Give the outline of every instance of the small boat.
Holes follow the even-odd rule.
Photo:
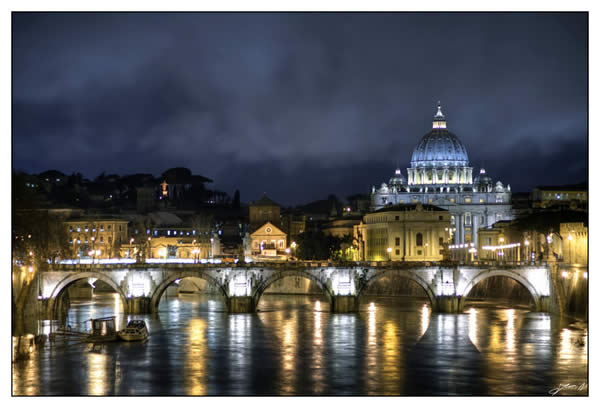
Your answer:
[[[92,329],[90,334],[86,336],[86,341],[91,342],[106,342],[115,341],[117,338],[117,331],[115,325],[115,316],[100,318],[91,320]]]
[[[146,339],[148,337],[149,333],[145,323],[143,320],[133,320],[128,323],[126,328],[118,333],[120,338],[125,341],[138,341]]]

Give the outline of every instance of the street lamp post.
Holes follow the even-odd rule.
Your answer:
[[[388,257],[388,261],[391,261],[391,256],[392,248],[390,247],[387,248]]]

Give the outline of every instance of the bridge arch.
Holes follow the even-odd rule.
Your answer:
[[[172,274],[157,286],[151,295],[150,308],[151,312],[157,312],[160,299],[166,290],[168,286],[177,280],[189,277],[201,278],[218,288],[223,297],[226,305],[228,302],[229,298],[226,291],[219,281],[204,271],[192,271],[188,270]]]
[[[540,294],[533,284],[519,273],[511,270],[487,270],[481,272],[473,277],[466,285],[464,289],[457,295],[461,295],[464,299],[468,295],[474,286],[485,279],[496,276],[503,276],[515,280],[527,290],[533,298],[536,309],[538,309],[540,305]]]
[[[83,279],[94,278],[107,284],[118,293],[122,301],[125,311],[128,312],[128,302],[125,294],[117,283],[113,279],[101,272],[97,271],[87,271],[85,272],[77,272],[66,277],[55,286],[49,298],[49,310],[51,319],[55,319],[57,300],[61,293],[72,284],[75,282]]]
[[[286,277],[302,277],[315,282],[327,298],[328,302],[331,308],[333,294],[325,284],[314,274],[304,270],[285,270],[283,271],[275,272],[266,279],[259,283],[253,295],[253,304],[257,307],[264,292],[270,285],[277,281]]]
[[[370,277],[360,288],[357,293],[358,308],[360,306],[360,302],[362,297],[371,284],[383,277],[390,276],[399,276],[415,282],[424,290],[430,302],[432,309],[436,309],[436,296],[431,286],[422,278],[413,272],[406,270],[390,269],[392,270],[385,270],[377,272]]]

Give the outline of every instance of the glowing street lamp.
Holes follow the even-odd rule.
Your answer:
[[[388,260],[391,261],[391,255],[392,249],[393,248],[389,247],[387,249],[388,256]]]

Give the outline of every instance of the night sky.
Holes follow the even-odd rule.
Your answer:
[[[414,146],[429,129],[439,99],[449,126],[465,145],[475,174],[483,164],[491,178],[510,184],[514,191],[528,191],[536,185],[577,183],[587,180],[588,14],[461,14],[457,13],[309,14],[152,14],[21,14],[12,16],[12,132],[13,168],[35,174],[53,168],[69,174],[76,171],[93,180],[101,172],[123,174],[143,172],[157,176],[170,167],[182,166],[216,181],[209,186],[231,193],[240,189],[242,202],[257,199],[265,192],[284,206],[326,198],[331,192],[342,198],[354,193],[368,193],[371,186],[387,182],[398,164],[405,176]]]

